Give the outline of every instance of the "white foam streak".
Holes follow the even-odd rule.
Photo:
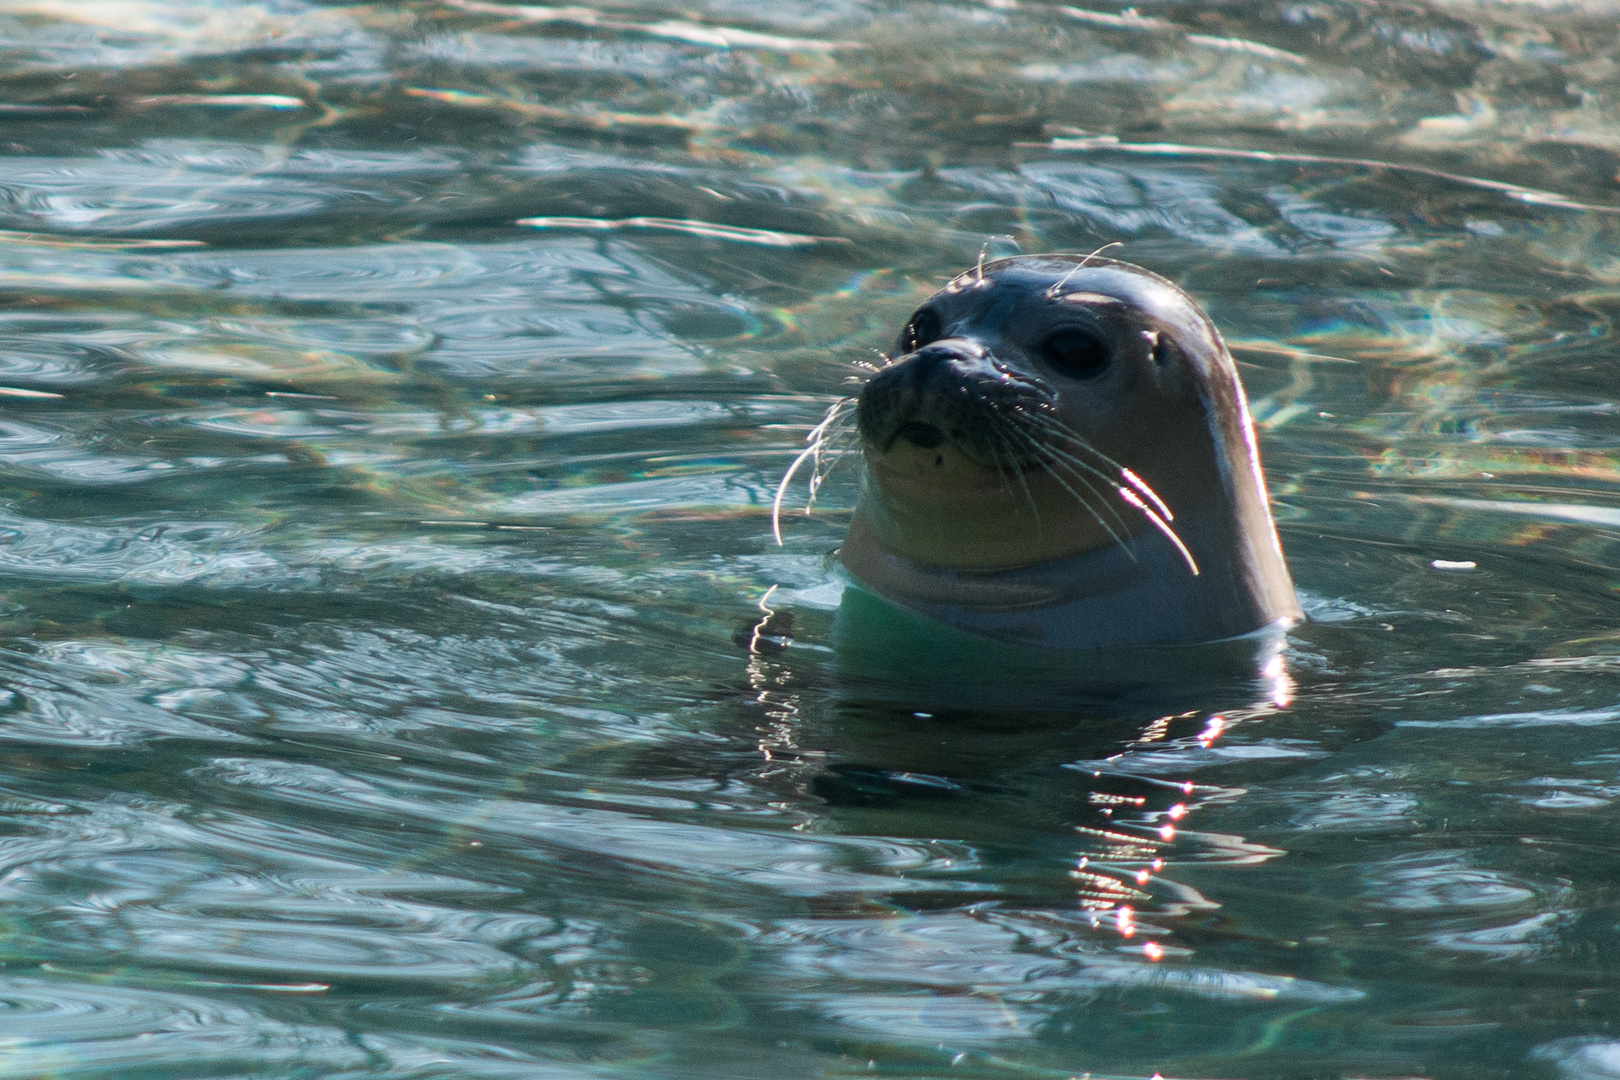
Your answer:
[[[860,48],[860,43],[796,38],[678,20],[663,20],[656,22],[640,22],[610,17],[593,8],[578,6],[562,7],[492,3],[481,0],[445,0],[446,4],[467,12],[504,16],[534,23],[556,23],[638,33],[654,37],[723,49],[748,48],[787,52],[823,52]]]
[[[810,246],[825,243],[848,243],[842,238],[805,235],[733,226],[695,220],[652,217],[636,217],[616,219],[558,216],[544,216],[519,219],[514,224],[545,229],[574,229],[596,231],[638,230],[674,231],[707,238],[785,248]]]

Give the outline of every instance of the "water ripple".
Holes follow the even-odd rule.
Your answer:
[[[713,0],[690,11],[521,4],[17,0],[0,21],[0,659],[1,1076],[672,1077],[889,1074],[1468,1075],[1540,1068],[1576,1079],[1616,1073],[1599,1027],[1610,992],[1614,675],[1616,261],[1612,16],[1587,6],[1240,3],[1122,13],[1045,5]],[[986,253],[1089,251],[1110,243],[1196,294],[1234,344],[1255,411],[1292,570],[1319,617],[1291,631],[1292,698],[1214,737],[1238,690],[1065,702],[1063,715],[890,715],[841,679],[828,634],[839,587],[827,567],[856,492],[853,476],[776,552],[762,511],[804,431],[942,279]],[[795,643],[769,656],[733,644],[770,587]],[[828,776],[921,777],[862,801]]]
[[[1416,826],[1415,816],[1421,806],[1416,798],[1404,793],[1349,790],[1336,788],[1312,800],[1312,806],[1289,820],[1290,827],[1313,830],[1328,830],[1356,833],[1391,831],[1408,832]]]
[[[224,1003],[202,993],[191,994],[92,984],[64,972],[48,976],[10,976],[0,982],[0,1037],[5,1037],[9,1048],[0,1067],[0,1076],[24,1078],[45,1075],[88,1077],[148,1068],[183,1057],[195,1066],[229,1068],[245,1057],[278,1068],[352,1069],[366,1066],[369,1056],[339,1029],[279,1022],[242,1006]]]
[[[1373,902],[1380,906],[1402,911],[1425,911],[1453,908],[1468,909],[1522,905],[1536,898],[1536,891],[1498,871],[1469,867],[1461,853],[1437,853],[1432,855],[1393,860],[1377,868]]]
[[[717,878],[792,895],[815,896],[865,892],[902,893],[913,890],[977,889],[983,886],[955,878],[976,865],[969,849],[941,842],[918,844],[881,838],[827,837],[718,828],[591,808],[461,798],[419,787],[407,799],[363,780],[322,770],[265,760],[217,760],[208,771],[224,783],[293,799],[303,805],[413,819],[457,822],[484,835],[535,844],[531,857],[544,859],[591,857],[677,879]]]
[[[1556,1040],[1536,1046],[1530,1054],[1531,1059],[1552,1064],[1562,1080],[1615,1080],[1620,1077],[1620,1042],[1605,1040],[1599,1037],[1583,1036]]]
[[[799,991],[813,997],[819,1010],[839,1022],[913,1039],[925,1025],[948,1042],[970,1044],[1031,1031],[1070,994],[1108,989],[1193,996],[1213,1002],[1329,1004],[1361,1000],[1365,992],[1291,977],[1124,959],[1105,942],[1068,937],[1037,921],[1008,917],[987,919],[956,911],[885,919],[786,921],[767,938],[795,981],[815,979]]]

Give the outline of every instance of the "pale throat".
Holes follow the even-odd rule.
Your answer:
[[[1112,486],[1055,476],[1048,470],[985,466],[949,444],[927,449],[899,439],[885,452],[868,446],[862,492],[847,548],[870,543],[906,560],[932,567],[980,571],[1030,566],[1120,543],[1143,530],[1144,521],[1116,500]]]

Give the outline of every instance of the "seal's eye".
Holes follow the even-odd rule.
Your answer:
[[[1076,330],[1063,330],[1047,338],[1041,345],[1041,352],[1045,360],[1062,374],[1078,378],[1088,378],[1100,374],[1107,366],[1110,358],[1107,347],[1100,339],[1088,332]]]
[[[915,313],[902,332],[901,337],[902,352],[913,352],[939,339],[942,333],[942,322],[938,314],[929,308],[923,308]]]

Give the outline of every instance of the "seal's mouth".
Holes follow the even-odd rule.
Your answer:
[[[913,421],[904,424],[896,431],[895,439],[903,439],[922,449],[933,449],[943,444],[947,436],[937,427],[928,423]]]
[[[1008,448],[988,462],[981,460],[935,425],[927,422],[911,421],[900,426],[881,452],[885,459],[896,459],[909,456],[928,458],[929,454],[917,452],[935,451],[931,458],[936,466],[944,466],[944,450],[955,451],[955,456],[982,469],[988,474],[1000,479],[1015,475],[1038,472],[1056,467],[1057,461],[1040,440],[1017,446],[1017,452]],[[1004,437],[1003,443],[1012,442]]]

